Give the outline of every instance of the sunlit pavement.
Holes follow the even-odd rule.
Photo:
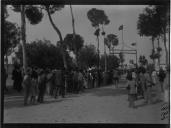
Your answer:
[[[23,106],[23,98],[22,93],[17,95],[17,94],[12,96],[8,95],[5,96],[4,111],[4,122],[7,123],[154,123],[168,123],[168,119],[162,120],[162,113],[161,109],[162,109],[163,102],[160,102],[148,105],[143,104],[145,100],[139,99],[136,103],[137,109],[133,109],[128,107],[128,101],[127,90],[120,86],[120,89],[115,89],[114,86],[108,86],[106,87],[97,88],[93,89],[89,89],[82,93],[78,94],[68,94],[64,99],[60,97],[57,99],[52,98],[49,96],[45,96],[45,102],[42,104]]]

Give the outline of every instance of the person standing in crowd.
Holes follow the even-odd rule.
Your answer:
[[[87,71],[87,76],[88,84],[88,88],[91,88],[91,76],[90,71]]]
[[[79,92],[79,91],[83,91],[83,75],[81,71],[81,69],[78,73],[78,94]]]
[[[64,96],[63,88],[65,92],[65,90],[64,85],[65,87],[64,83],[65,84],[63,71],[59,69],[57,71],[56,69],[55,76],[55,89],[54,90],[55,94],[55,98],[57,98],[59,94],[63,94],[62,95],[63,98]]]
[[[157,72],[154,70],[153,70],[151,75],[152,79],[152,81],[154,84],[155,86],[157,83]]]
[[[49,93],[50,91],[50,96],[54,96],[55,82],[56,79],[55,74],[55,70],[53,70],[52,73],[52,75],[49,81],[50,81],[50,90]]]
[[[4,85],[4,90],[7,91],[8,91],[6,83],[8,76],[8,74],[5,68],[3,66],[4,71],[4,75],[5,79],[3,80],[5,80]]]
[[[158,78],[159,76],[159,80],[162,92],[164,92],[163,83],[166,76],[166,75],[163,69],[161,68],[160,67]]]
[[[95,87],[99,87],[99,84],[98,86],[99,82],[99,75],[97,69],[95,72]]]
[[[138,97],[139,96],[143,96],[141,83],[140,80],[140,72],[137,68],[136,71],[136,78],[135,82],[136,80],[137,90],[137,99]]]
[[[119,78],[117,70],[114,70],[113,73],[113,82],[115,86],[115,88],[118,88],[118,84]]]
[[[30,95],[30,102],[31,104],[35,104],[36,100],[36,96],[38,93],[38,76],[36,71],[35,70],[34,68],[32,71],[31,78],[31,82]]]
[[[21,71],[19,66],[17,65],[16,64],[12,73],[12,79],[14,80],[13,87],[15,89],[19,92],[22,90],[22,71]]]
[[[67,81],[68,79],[68,84],[67,88],[68,92],[73,92],[74,91],[73,88],[73,70],[70,70],[68,73],[68,77]]]
[[[46,74],[45,70],[41,70],[43,71],[40,71],[40,73],[38,77],[38,86],[39,92],[37,101],[41,103],[45,102],[44,101],[44,96],[46,89]]]
[[[78,93],[78,74],[77,70],[75,70],[73,76],[73,84],[74,88],[73,86],[74,90],[74,93]]]
[[[168,67],[166,68],[167,72],[166,70],[166,76],[164,80],[163,86],[164,92],[164,102],[169,103],[169,93],[170,87],[169,89],[170,85],[170,68]]]
[[[141,93],[143,97],[144,99],[145,97],[145,93],[146,89],[145,84],[145,75],[144,77],[145,70],[146,69],[142,68],[141,67],[139,75],[141,90],[142,88]]]
[[[17,74],[17,65],[14,65],[14,70],[13,68],[12,75],[13,85],[13,89],[16,89],[17,87],[16,88],[17,84],[17,76],[16,78]]]
[[[66,70],[64,69],[62,70],[61,71],[61,78],[62,76],[61,80],[60,89],[60,93],[63,99],[64,97],[65,99],[65,89],[67,85],[66,80],[66,76],[67,78],[66,74]]]
[[[83,77],[83,85],[86,90],[88,87],[88,75],[87,71],[85,71]]]
[[[136,90],[136,86],[135,77],[134,79],[132,75],[131,74],[128,78],[127,76],[128,84],[128,88],[127,86],[128,91],[128,95],[129,107],[134,108],[136,108],[135,104],[136,96],[136,92],[137,94]]]
[[[146,85],[145,89],[146,87],[145,94],[145,103],[149,103],[148,104],[152,103],[152,93],[151,95],[152,87],[152,83],[153,85],[152,80],[153,79],[151,79],[149,71],[145,71],[144,78],[145,76],[145,87]]]
[[[31,82],[31,70],[29,67],[26,71],[23,81],[23,84],[22,82],[24,89],[24,105],[27,105],[28,103],[28,99],[30,94]]]

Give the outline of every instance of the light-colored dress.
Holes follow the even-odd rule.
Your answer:
[[[134,80],[130,81],[128,81],[128,84],[130,88],[129,93],[130,94],[136,94],[137,92],[135,84],[136,84]]]
[[[169,103],[169,83],[170,75],[171,74],[167,73],[166,78],[164,80],[164,85],[163,83],[164,87],[164,102],[165,102]]]

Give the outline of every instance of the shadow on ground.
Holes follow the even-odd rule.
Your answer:
[[[66,99],[68,98],[62,99],[52,99],[52,98],[49,100],[45,99],[44,103],[37,103],[34,105],[30,104],[26,106],[23,105],[23,98],[22,98],[18,100],[9,101],[5,101],[4,105],[4,109],[17,108],[31,107],[34,106],[41,105],[54,103],[58,103],[64,101],[71,100],[73,99]]]
[[[110,87],[108,88],[100,88],[89,91],[87,92],[93,95],[101,97],[102,96],[116,96],[127,95],[128,92],[127,91],[125,88],[121,88],[115,89]]]

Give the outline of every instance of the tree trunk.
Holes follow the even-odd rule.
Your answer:
[[[168,51],[166,43],[166,32],[165,30],[164,37],[164,44],[166,55],[166,66],[169,66],[169,60],[168,62],[169,58]]]
[[[105,72],[107,72],[107,60],[106,49],[105,38],[105,34],[103,35],[104,41],[104,49],[105,61]],[[103,23],[102,25],[102,30],[104,33]]]
[[[75,22],[73,13],[71,4],[70,6],[70,10],[72,19],[72,23],[73,33],[73,41],[75,38],[76,33],[75,30]],[[77,55],[78,57],[78,52],[79,51],[75,51],[75,54],[76,58],[75,56],[76,62],[76,66],[78,66]],[[76,50],[76,46],[75,45],[75,50]]]
[[[152,49],[154,53],[154,37],[152,37]],[[153,59],[153,64],[155,64],[154,57]]]
[[[70,9],[72,18],[72,22],[73,34],[75,38],[75,32],[76,34],[75,29],[75,22],[73,13],[71,4],[70,7]]]
[[[160,48],[160,42],[158,37],[158,48]],[[159,56],[158,61],[159,67],[160,65],[160,58]],[[160,55],[160,50],[159,53]]]
[[[6,71],[8,74],[8,57],[6,53],[5,57],[6,65]]]
[[[27,65],[26,50],[26,29],[25,14],[25,5],[21,5],[21,32],[22,36],[21,40],[22,38],[22,43],[23,57],[23,63],[24,73],[26,73]]]
[[[100,68],[100,57],[99,44],[99,36],[97,36],[97,40],[98,46],[97,45],[98,49],[98,71]]]
[[[60,31],[56,26],[53,21],[51,15],[49,11],[49,8],[46,8],[50,22],[52,26],[57,33],[59,37],[60,41],[62,48],[61,46],[62,50],[63,60],[65,69],[67,69],[67,65],[66,56],[63,44],[63,39]]]
[[[106,50],[106,46],[104,42],[104,48],[105,60],[105,72],[107,72],[107,59]],[[105,37],[104,36],[104,38],[105,38]]]

